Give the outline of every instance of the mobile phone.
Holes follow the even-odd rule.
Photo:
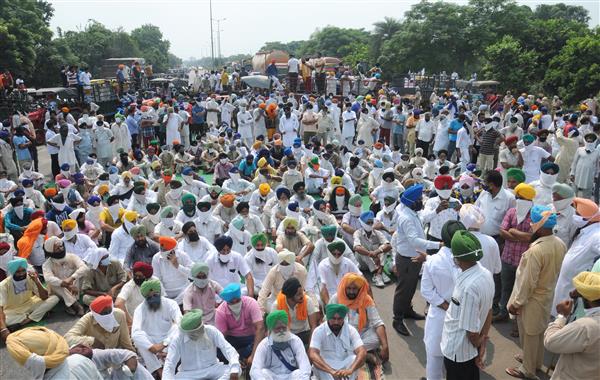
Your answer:
[[[457,204],[457,202],[455,201],[450,201],[448,207],[451,208],[455,208]]]

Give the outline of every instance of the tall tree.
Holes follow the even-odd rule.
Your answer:
[[[492,45],[488,46],[485,50],[485,63],[483,67],[483,73],[487,78],[500,81],[500,89],[506,89],[515,90],[519,92],[528,90],[528,86],[534,78],[533,72],[530,68],[536,66],[537,60],[537,54],[533,51],[524,49],[519,41],[510,36],[504,36],[502,40]]]
[[[352,53],[352,44],[357,43],[367,43],[370,37],[369,33],[363,29],[340,28],[332,26],[327,26],[322,29],[318,29],[311,35],[310,40],[303,44],[298,54],[301,55],[313,55],[320,53],[324,56],[331,56],[340,58]]]
[[[386,16],[383,21],[378,22],[374,23],[373,37],[373,43],[369,45],[369,54],[373,60],[378,61],[382,45],[384,41],[390,38],[397,32],[401,29],[402,23],[398,19],[391,17]]]
[[[151,24],[146,24],[131,31],[131,36],[135,42],[136,41],[142,55],[147,61],[147,63],[152,64],[154,72],[159,72],[166,71],[169,66],[169,58],[168,54],[170,43],[168,40],[164,39],[162,33],[158,27]]]
[[[535,16],[540,19],[546,20],[553,19],[557,19],[573,21],[585,24],[589,22],[590,19],[588,11],[584,7],[580,6],[567,5],[563,3],[559,3],[555,4],[542,4],[537,6],[535,10]]]

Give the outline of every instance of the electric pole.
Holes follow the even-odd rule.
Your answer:
[[[216,66],[215,64],[214,45],[213,26],[212,7],[212,0],[209,0],[210,21],[211,41],[211,54],[213,70]]]
[[[217,51],[218,51],[217,55],[219,60],[219,64],[222,64],[221,60],[222,56],[221,49],[221,43],[220,34],[222,30],[221,30],[220,26],[220,22],[226,20],[226,18],[221,18],[223,19],[218,19],[214,20],[217,22]]]

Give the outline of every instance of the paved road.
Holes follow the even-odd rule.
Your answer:
[[[387,372],[387,379],[394,380],[417,380],[425,375],[426,354],[423,341],[424,321],[408,321],[407,324],[414,336],[408,337],[403,337],[397,334],[392,328],[392,306],[394,290],[394,285],[381,289],[373,288],[374,296],[381,315],[386,325],[390,349],[390,367]],[[513,356],[520,352],[517,340],[510,337],[510,323],[505,323],[498,325],[493,325],[491,330],[487,356],[488,365],[481,379],[511,379],[503,370],[509,366],[513,366],[517,364]],[[0,349],[0,379],[4,380],[23,379],[28,379],[8,355],[6,348],[2,345]],[[54,314],[46,326],[64,335],[74,323],[74,319],[61,312]],[[414,298],[415,310],[420,312],[424,311],[425,304],[418,291]],[[41,172],[49,173],[50,160],[45,158],[40,160]],[[47,157],[44,148],[40,148],[40,158]],[[544,373],[537,374],[543,380],[548,378]],[[550,355],[546,354],[546,363],[550,363]]]

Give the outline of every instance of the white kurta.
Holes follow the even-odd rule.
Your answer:
[[[183,292],[189,284],[190,269],[193,263],[187,255],[183,252],[175,250],[179,266],[177,268],[167,259],[162,257],[160,252],[156,253],[152,259],[152,265],[154,274],[161,282],[167,297],[175,300],[178,304],[182,304],[183,300]]]
[[[297,116],[295,114],[291,114],[289,118],[284,115],[280,118],[279,129],[282,134],[283,144],[286,147],[292,147],[294,141],[298,136],[299,124]]]
[[[112,135],[114,136],[114,140],[112,144],[113,151],[113,155],[117,155],[117,151],[122,148],[125,152],[129,152],[131,149],[131,136],[128,128],[125,122],[120,124],[114,123],[111,127]],[[99,158],[101,156],[98,154]]]
[[[253,135],[254,119],[251,113],[246,111],[237,113],[238,128],[238,132],[242,139],[253,139],[254,137]]]
[[[289,347],[280,352],[287,362],[298,369],[291,371],[285,366],[273,351],[272,346],[272,338],[269,336],[264,338],[257,346],[249,376],[253,379],[274,380],[280,379],[303,380],[309,380],[311,372],[311,365],[309,361],[301,339],[297,336],[292,334]]]
[[[165,116],[166,128],[166,141],[167,145],[171,146],[173,145],[173,141],[177,140],[177,141],[181,142],[181,137],[179,129],[184,120],[177,114],[173,113]]]
[[[111,237],[111,241],[110,245],[108,249],[109,250],[110,258],[119,261],[123,264],[128,250],[134,243],[134,239],[123,229],[123,226],[119,226],[112,234]]]
[[[95,139],[96,151],[98,158],[109,158],[113,156],[113,142],[117,142],[115,141],[111,142],[111,140],[114,136],[112,130],[106,127],[102,126],[103,127],[97,127],[94,132],[95,134]],[[127,126],[126,128],[128,134]]]
[[[72,168],[77,166],[78,162],[74,150],[76,141],[80,141],[82,139],[80,137],[74,134],[69,132],[63,144],[63,142],[60,133],[51,138],[49,142],[53,143],[58,145],[59,149],[58,156],[59,164],[61,165],[67,162]]]
[[[589,153],[583,148],[578,148],[571,167],[571,175],[574,175],[574,184],[579,189],[592,189],[595,177],[597,172],[598,162],[600,159],[600,147],[598,147]]]

